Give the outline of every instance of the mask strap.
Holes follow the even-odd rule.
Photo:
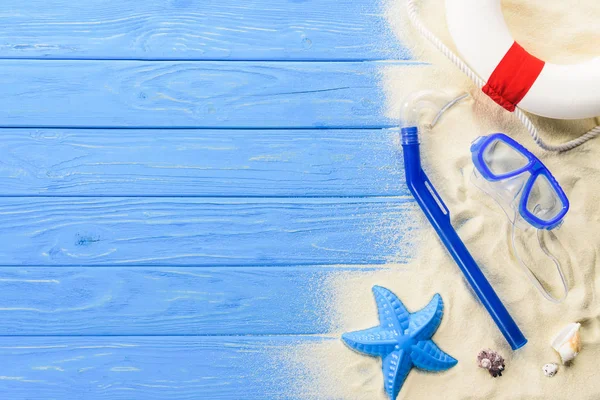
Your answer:
[[[566,298],[568,291],[568,287],[565,276],[562,270],[561,265],[557,258],[549,252],[549,250],[542,244],[541,235],[541,230],[537,229],[537,236],[540,247],[547,257],[551,259],[556,267],[562,282],[563,289],[563,293],[561,297],[557,298],[551,295],[541,283],[537,277],[523,261],[520,256],[515,241],[515,223],[512,224],[511,240],[512,248],[515,255],[529,279],[547,300],[557,303],[561,303]]]

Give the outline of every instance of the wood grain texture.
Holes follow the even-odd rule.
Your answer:
[[[3,92],[0,98],[0,127],[89,127],[266,128],[384,128],[398,124],[384,116],[385,99],[378,80],[379,69],[388,64],[373,62],[328,63],[284,62],[174,62],[114,61],[56,61],[5,60],[0,63],[3,72],[0,77]]]
[[[0,336],[83,335],[250,335],[323,334],[332,331],[331,322],[324,317],[328,289],[327,281],[340,273],[363,273],[370,268],[308,266],[300,267],[278,267],[179,268],[153,267],[0,267],[0,290],[1,295],[0,316]]]
[[[0,131],[0,195],[23,196],[45,195],[76,196],[350,196],[408,195],[397,140],[398,132],[387,130],[105,130],[55,130],[5,129]]]
[[[0,391],[5,399],[18,400],[44,399],[97,400],[136,400],[247,399],[256,400],[283,399],[295,399],[296,395],[291,384],[294,380],[291,353],[295,347],[309,342],[316,343],[336,339],[319,337],[239,337],[108,337],[0,338]]]
[[[409,56],[386,25],[383,7],[379,1],[357,0],[341,2],[337,0],[274,1],[256,0],[241,2],[233,0],[148,0],[141,2],[137,0],[108,1],[102,0],[82,0],[75,2],[63,0],[3,0],[2,7],[6,12],[0,13],[0,57],[17,58],[113,58],[156,59],[299,60],[395,59]]]
[[[386,27],[379,3],[368,0],[295,0],[280,2],[265,0],[119,0],[5,0],[0,8],[0,128],[0,135],[0,385],[0,398],[14,400],[295,399],[289,386],[293,379],[293,348],[328,340],[329,322],[322,319],[324,281],[341,270],[352,269],[331,264],[374,264],[402,261],[410,257],[417,223],[396,158],[395,133],[381,129],[397,124],[385,116],[385,100],[378,75],[386,59],[407,60],[409,56]],[[409,68],[416,62],[394,61]]]
[[[165,265],[211,266],[231,265],[360,264],[383,263],[391,259],[402,260],[408,256],[412,244],[407,238],[415,224],[411,211],[415,204],[410,198],[311,198],[307,199],[277,198],[266,199],[186,198],[35,198],[6,197],[0,200],[0,265]]]

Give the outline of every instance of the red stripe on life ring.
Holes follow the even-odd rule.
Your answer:
[[[538,77],[544,67],[545,62],[532,55],[515,41],[511,47],[497,66],[489,78],[487,84],[481,89],[489,97],[508,111],[513,112],[517,104],[522,100]]]

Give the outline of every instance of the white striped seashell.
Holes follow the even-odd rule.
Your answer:
[[[581,344],[579,332],[581,325],[580,323],[571,323],[564,327],[554,338],[551,343],[552,348],[558,352],[564,365],[565,364],[573,360],[581,350]]]

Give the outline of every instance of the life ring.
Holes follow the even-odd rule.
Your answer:
[[[512,38],[503,16],[501,8],[501,0],[446,0],[446,15],[449,31],[459,52],[470,67],[487,83],[482,90],[508,111],[513,111],[517,104],[523,110],[545,117],[563,119],[580,119],[600,116],[600,57],[579,64],[561,65],[544,62],[527,52]]]

